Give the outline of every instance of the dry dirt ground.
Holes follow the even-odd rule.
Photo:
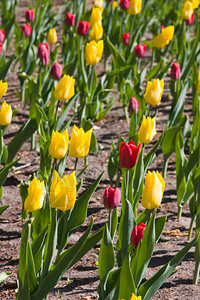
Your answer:
[[[19,185],[21,180],[27,180],[28,176],[39,169],[39,154],[35,151],[30,151],[30,140],[22,148],[17,156],[22,158],[14,167],[4,185],[3,190],[2,205],[9,204],[9,207],[0,218],[0,271],[11,272],[13,273],[4,283],[0,285],[0,299],[14,299],[17,286],[16,282],[20,247],[20,240],[21,230],[23,223],[21,220],[21,209],[22,205],[19,190]],[[68,244],[73,244],[86,228],[92,215],[94,219],[94,230],[102,227],[107,220],[108,214],[102,203],[102,199],[105,188],[109,186],[109,182],[107,172],[107,164],[112,138],[116,143],[120,136],[127,138],[129,125],[126,122],[122,106],[118,94],[116,93],[117,101],[114,107],[103,120],[95,124],[95,132],[98,142],[102,145],[102,149],[100,153],[93,154],[88,157],[89,166],[84,176],[84,181],[83,190],[87,188],[98,176],[104,169],[105,171],[103,178],[97,190],[93,196],[89,204],[88,217],[85,223],[72,237]],[[177,221],[176,186],[175,161],[175,156],[171,156],[170,160],[167,175],[165,179],[166,186],[162,203],[158,211],[158,215],[167,215],[167,221],[162,235],[155,249],[153,257],[148,268],[146,278],[148,278],[158,270],[176,254],[181,249],[186,245],[190,218],[188,206],[185,206],[181,220]],[[80,261],[70,270],[66,273],[53,291],[49,294],[49,299],[68,299],[72,300],[81,299],[97,299],[97,287],[99,283],[98,270],[97,262],[100,242]],[[192,284],[194,265],[194,261],[193,256],[194,246],[184,259],[174,275],[170,277],[167,281],[152,298],[153,300],[160,299],[166,300],[173,299],[192,299],[196,300],[200,299],[200,282],[196,286]],[[13,108],[17,108],[18,112],[13,119],[12,124],[6,134],[5,139],[7,144],[28,118],[28,108],[24,109],[16,96],[16,90],[20,87],[16,74],[11,73],[8,77],[8,91],[4,100],[11,104]],[[153,142],[147,147],[147,153],[164,129],[167,120],[171,102],[169,98],[169,90],[165,89],[164,95],[158,109],[157,128],[158,133]],[[25,22],[24,13],[27,7],[27,1],[21,1],[18,8],[17,17],[20,25]],[[160,149],[157,150],[157,158],[151,166],[151,169],[162,171],[163,157]],[[186,103],[185,110],[192,120],[192,102],[191,95],[186,96]],[[66,171],[73,169],[74,161],[68,160]],[[180,229],[180,235],[170,236],[169,232],[176,229]],[[57,8],[65,1],[55,1]]]

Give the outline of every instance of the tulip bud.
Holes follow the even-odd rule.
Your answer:
[[[144,56],[145,55],[146,47],[147,49],[147,44],[143,44],[145,45],[136,45],[134,50],[135,52],[135,56],[140,58]]]
[[[171,68],[171,78],[174,80],[178,80],[180,77],[180,67],[179,63],[175,62],[175,64],[174,62]]]
[[[129,43],[130,37],[130,33],[124,33],[123,36],[123,43],[126,45],[130,44]]]
[[[112,3],[112,7],[114,10],[117,6],[118,8],[118,3],[119,2],[115,1]]]
[[[89,23],[86,21],[79,21],[77,29],[77,33],[79,36],[83,36],[87,35],[89,28]]]
[[[8,88],[7,82],[2,82],[2,80],[0,80],[0,98],[2,98],[7,91],[7,86]]]
[[[128,9],[130,4],[130,0],[120,0],[120,5],[121,9],[126,10]]]
[[[39,44],[38,51],[38,56],[40,59],[43,66],[44,64],[44,66],[48,64],[49,62],[49,48],[47,43],[41,43],[43,44]]]
[[[58,62],[54,62],[56,63],[53,63],[50,73],[51,78],[55,80],[59,80],[61,78],[62,72],[62,67]]]
[[[123,168],[129,169],[135,166],[135,164],[136,164],[139,152],[142,146],[141,142],[137,147],[136,144],[132,141],[131,140],[128,144],[123,142],[121,143],[120,150],[120,167]]]
[[[188,20],[185,20],[186,24],[188,25],[192,25],[194,21],[194,12]]]
[[[154,79],[153,82],[148,81],[146,91],[144,95],[145,102],[150,105],[157,105],[161,100],[162,95],[164,88],[164,82],[162,78],[162,80],[156,79]]]
[[[152,118],[148,117],[146,118],[143,114],[143,119],[140,127],[138,133],[138,138],[140,142],[145,143],[149,143],[153,138],[157,132],[156,131],[156,122],[155,117],[151,119]]]
[[[26,36],[24,37],[29,37],[31,35],[32,29],[30,24],[28,23],[22,26],[22,33]]]
[[[191,17],[193,13],[193,6],[191,2],[190,1],[186,1],[184,5],[184,7],[182,11],[182,19],[185,20],[189,20]]]
[[[145,224],[141,223],[138,225],[139,226],[135,225],[132,231],[130,241],[132,246],[136,249],[140,241],[143,237],[144,231],[145,230],[147,226]]]
[[[75,171],[69,175],[66,175],[62,178],[60,178],[58,173],[54,170],[54,175],[50,189],[50,202],[52,207],[64,211],[72,209],[74,205],[76,197],[76,180]]]
[[[107,187],[104,193],[103,201],[106,208],[111,209],[116,208],[119,204],[121,200],[121,193],[119,189],[120,188],[116,188],[114,189],[110,187],[109,188],[108,190]]]
[[[103,8],[101,8],[93,7],[92,12],[90,18],[89,24],[91,28],[93,27],[96,22],[97,22],[101,23],[102,19]]]
[[[103,0],[94,0],[94,7],[101,8],[103,8]]]
[[[56,87],[54,93],[54,97],[59,100],[61,101],[65,101],[68,100],[74,96],[74,87],[75,79],[72,78],[74,77],[65,74],[59,82]]]
[[[28,188],[28,195],[24,203],[24,208],[30,212],[32,212],[41,209],[43,205],[43,201],[45,196],[46,191],[45,188],[44,181],[41,182],[34,177],[34,178],[31,182]]]
[[[75,124],[72,131],[71,138],[69,144],[69,156],[79,158],[84,158],[88,155],[90,147],[92,131],[92,129],[91,129],[86,132],[84,132],[83,128],[78,129]]]
[[[87,66],[88,65],[94,65],[98,63],[101,60],[103,52],[103,41],[101,40],[97,42],[93,41],[90,41],[92,42],[86,44],[85,58]]]
[[[5,102],[3,102],[1,107],[0,114],[0,125],[5,126],[10,124],[12,119],[12,112],[11,105],[9,105]]]
[[[3,43],[5,39],[5,33],[3,29],[0,29],[0,43]]]
[[[163,178],[156,170],[156,174],[153,170],[152,174],[149,170],[146,176],[144,189],[143,194],[141,201],[141,205],[145,208],[150,209],[158,208],[161,202],[165,186],[165,183]]]
[[[32,22],[34,19],[34,10],[33,9],[31,10],[27,10],[25,13],[26,21],[28,22]]]
[[[2,52],[2,47],[3,45],[4,44],[0,43],[0,56]]]
[[[140,13],[142,5],[142,0],[130,0],[130,4],[128,12],[130,15],[136,15]]]
[[[65,157],[67,150],[69,141],[69,137],[68,134],[67,129],[62,133],[61,133],[53,131],[52,134],[51,142],[49,148],[49,153],[51,156],[52,157],[56,159],[61,159]]]
[[[75,21],[75,15],[71,13],[67,13],[65,17],[66,24],[70,27],[74,25]]]
[[[103,26],[102,28],[101,23],[96,22],[92,28],[90,34],[90,40],[93,40],[98,41],[103,35]]]
[[[55,44],[57,41],[57,34],[55,28],[51,29],[50,29],[48,34],[48,38],[47,39],[48,43],[53,44]]]
[[[135,110],[137,115],[138,112],[139,110],[139,104],[138,100],[134,97],[131,97],[129,104],[128,110],[131,115]]]

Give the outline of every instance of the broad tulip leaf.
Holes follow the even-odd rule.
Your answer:
[[[148,280],[140,286],[139,290],[138,291],[138,295],[141,295],[142,299],[145,300],[150,300],[151,298],[155,293],[162,285],[166,280],[166,279],[172,275],[177,265],[181,262],[184,257],[195,243],[197,241],[198,237],[195,238],[195,239],[188,244],[180,251],[166,264]]]
[[[6,206],[1,206],[0,209],[0,215],[10,206],[8,205],[4,205]]]
[[[38,285],[38,283],[36,273],[35,265],[32,252],[31,246],[29,240],[28,243],[28,274],[30,290],[30,294],[31,294],[37,289]]]
[[[136,294],[136,290],[135,285],[132,274],[129,262],[129,255],[127,255],[124,259],[122,265],[120,275],[120,281],[119,294],[118,298],[121,299],[130,299],[132,295],[132,293]]]

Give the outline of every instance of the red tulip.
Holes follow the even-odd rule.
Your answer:
[[[66,24],[70,27],[74,25],[75,21],[75,15],[71,13],[67,13],[65,17]]]
[[[29,37],[31,35],[32,29],[30,24],[28,23],[22,26],[22,33],[26,36],[24,37]]]
[[[139,104],[138,100],[134,97],[131,97],[129,104],[128,110],[131,115],[135,110],[137,114],[139,110]]]
[[[109,189],[105,188],[107,189],[105,190],[103,199],[105,207],[109,209],[111,209],[116,208],[119,204],[121,200],[121,193],[119,189],[119,188],[112,189],[114,188],[109,187]]]
[[[84,36],[88,33],[89,27],[89,23],[86,21],[79,21],[78,25],[77,30],[78,35],[83,36]]]
[[[33,9],[31,10],[27,10],[25,13],[26,21],[28,22],[32,22],[34,19],[34,10]]]
[[[146,54],[145,53],[147,46],[147,44],[143,44],[145,45],[136,45],[134,51],[135,49],[135,53],[136,57],[142,57]]]
[[[121,9],[126,10],[128,9],[130,4],[130,0],[120,0],[120,5]]]
[[[0,43],[3,43],[5,39],[5,33],[3,29],[0,29]]]
[[[41,43],[40,45],[39,43],[38,52],[38,57],[40,58],[42,65],[47,65],[49,62],[49,48],[47,43]]]
[[[2,52],[2,45],[4,44],[0,43],[0,56]]]
[[[187,20],[186,21],[187,26],[188,25],[192,25],[194,21],[194,14],[192,14],[190,18]]]
[[[50,73],[51,78],[55,80],[59,80],[61,78],[62,72],[62,67],[58,62],[54,62],[56,63],[53,63]]]
[[[171,78],[174,80],[178,80],[180,77],[180,72],[181,74],[180,67],[179,63],[175,62],[175,64],[174,62],[171,68]]]
[[[136,144],[132,141],[131,140],[128,144],[123,142],[121,143],[120,150],[120,164],[121,168],[124,168],[129,169],[135,166],[135,164],[136,164],[139,152],[142,146],[142,143],[140,143],[137,147]]]
[[[136,225],[135,225],[132,231],[130,240],[131,244],[134,248],[138,248],[137,247],[139,243],[141,239],[142,240],[145,228],[146,228],[146,225],[142,223],[141,222],[138,226]]]
[[[130,44],[129,43],[130,37],[130,33],[124,33],[123,36],[123,43],[126,45]]]

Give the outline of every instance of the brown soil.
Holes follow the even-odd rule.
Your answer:
[[[23,223],[21,220],[21,209],[22,205],[19,190],[19,185],[21,180],[27,180],[28,176],[39,169],[39,154],[35,151],[30,151],[30,140],[22,148],[17,156],[21,158],[14,167],[3,187],[3,195],[1,203],[3,205],[9,204],[9,208],[4,212],[0,218],[0,238],[1,242],[0,253],[0,272],[12,272],[12,274],[5,282],[0,285],[0,299],[15,299],[15,294],[20,245],[20,236]],[[92,215],[94,219],[94,231],[103,226],[107,220],[108,214],[102,203],[102,199],[105,188],[109,186],[109,182],[107,172],[107,164],[112,138],[116,143],[120,136],[127,138],[129,127],[125,119],[123,110],[119,100],[119,95],[115,93],[118,100],[113,108],[105,118],[105,119],[95,124],[95,132],[98,142],[104,147],[99,154],[93,154],[88,156],[89,166],[84,176],[84,182],[83,189],[88,187],[98,176],[104,169],[105,171],[103,178],[97,190],[89,203],[88,218],[81,228],[70,239],[69,244],[73,244],[79,237],[86,228]],[[173,155],[170,159],[167,176],[165,177],[166,186],[162,203],[158,211],[158,215],[167,215],[167,221],[161,238],[155,248],[154,254],[149,266],[146,277],[147,279],[158,270],[176,254],[187,242],[187,234],[189,226],[190,218],[188,206],[184,208],[182,219],[177,221],[176,187],[175,156]],[[97,262],[100,243],[70,270],[66,273],[53,291],[49,294],[49,299],[68,299],[72,300],[79,299],[97,299],[97,287],[99,283],[98,270]],[[200,299],[200,286],[192,284],[194,265],[194,261],[193,256],[194,246],[184,259],[174,275],[169,278],[152,299],[161,299],[165,300],[172,299]],[[16,95],[16,91],[19,87],[19,83],[16,75],[11,73],[7,79],[9,88],[4,100],[11,104],[13,108],[18,108],[18,113],[14,118],[5,136],[5,143],[9,142],[28,118],[28,110],[23,108]],[[147,151],[153,146],[159,135],[165,128],[165,123],[168,117],[171,101],[168,96],[170,91],[165,89],[165,93],[158,108],[159,112],[157,120],[157,129],[158,133],[153,142],[148,146]],[[157,153],[157,158],[150,168],[161,172],[163,160],[163,158],[160,148]],[[24,13],[26,9],[27,1],[21,1],[18,8],[18,19],[21,25],[24,21]],[[191,97],[189,94],[186,100],[185,111],[192,117],[192,105]],[[68,160],[66,171],[73,169],[74,164],[73,160]],[[172,236],[168,234],[171,230],[179,229],[181,234]],[[60,5],[65,1],[54,1]],[[59,37],[61,41],[61,35]]]

